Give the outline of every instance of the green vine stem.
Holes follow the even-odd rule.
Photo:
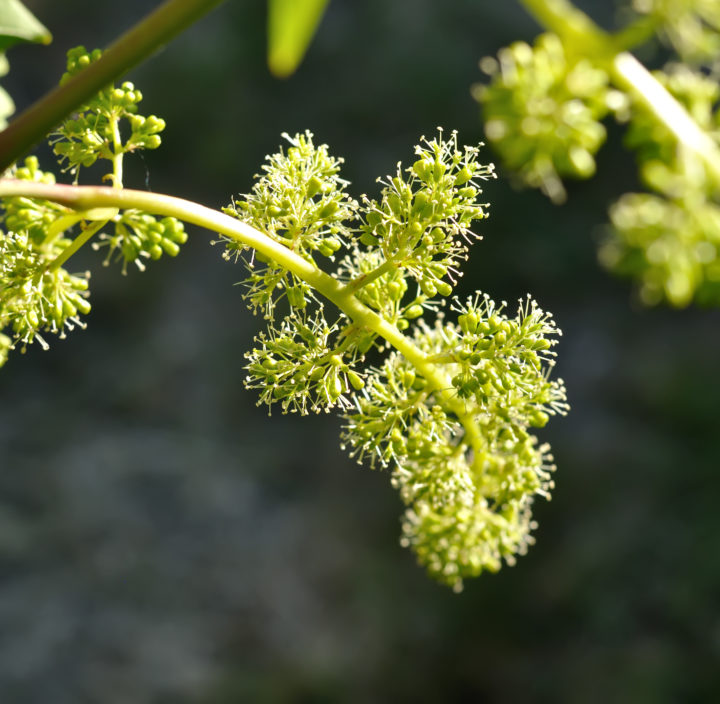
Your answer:
[[[391,257],[382,264],[372,271],[361,275],[346,284],[346,288],[348,292],[353,293],[366,286],[372,282],[398,266],[396,262]]]
[[[14,120],[0,135],[0,172],[5,170],[21,156],[42,140],[66,117],[104,87],[152,54],[201,17],[225,0],[168,0],[118,39],[103,53],[102,57],[72,79],[49,93],[30,107]]]
[[[112,186],[118,188],[122,188],[123,184],[123,159],[124,153],[122,150],[122,143],[118,121],[118,117],[114,116],[111,119],[113,142],[113,151],[112,162],[113,168],[112,177]]]
[[[48,200],[78,211],[90,211],[102,208],[135,209],[151,214],[169,216],[223,235],[256,250],[303,280],[335,305],[357,324],[375,332],[401,353],[442,397],[444,403],[458,417],[466,433],[465,440],[477,453],[485,446],[475,420],[455,393],[451,380],[409,339],[395,327],[358,300],[350,287],[338,281],[283,245],[253,227],[230,216],[182,198],[143,191],[100,186],[79,186],[33,182],[10,179],[0,179],[0,197],[20,196]]]
[[[696,154],[720,183],[720,149],[714,140],[702,130],[684,108],[633,55],[626,51],[619,50],[628,46],[629,33],[621,32],[615,37],[600,28],[584,13],[567,0],[520,0],[527,10],[542,26],[556,34],[573,49],[588,56],[607,69],[616,86],[628,92],[654,115],[656,119],[668,129],[684,147]],[[637,39],[643,38],[650,26],[640,28]]]

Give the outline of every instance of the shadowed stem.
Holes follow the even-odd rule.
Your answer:
[[[100,58],[67,82],[53,90],[22,113],[0,135],[0,173],[6,169],[21,156],[42,140],[69,115],[106,86],[153,53],[224,0],[168,0],[111,45]]]

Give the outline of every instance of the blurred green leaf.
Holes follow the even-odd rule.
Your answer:
[[[268,64],[271,71],[276,77],[287,77],[295,71],[301,61],[320,22],[327,4],[329,0],[269,0],[268,13]]]
[[[15,105],[12,99],[6,91],[0,86],[0,129],[4,129],[7,124],[7,119],[15,110]]]
[[[46,44],[50,42],[52,37],[50,33],[19,0],[0,0],[0,51],[4,51],[9,47],[20,42],[33,42]]]
[[[6,49],[20,42],[50,43],[52,37],[50,33],[19,0],[0,0],[0,76],[6,75],[10,67],[4,54]],[[0,129],[4,129],[7,124],[7,119],[15,110],[14,102],[8,93],[0,86]]]
[[[4,129],[7,124],[7,119],[15,110],[15,103],[5,89],[0,86],[0,129]],[[4,53],[0,52],[0,77],[5,76],[9,70],[9,63]]]

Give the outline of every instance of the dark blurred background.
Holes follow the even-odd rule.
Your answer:
[[[611,125],[594,180],[569,186],[569,204],[553,207],[539,193],[513,190],[506,175],[486,187],[492,208],[463,279],[464,290],[479,288],[509,302],[530,291],[564,329],[557,372],[566,380],[573,412],[541,432],[552,443],[558,468],[553,500],[536,505],[537,544],[516,566],[469,582],[460,596],[430,581],[398,542],[401,503],[385,474],[359,467],[339,449],[337,417],[271,416],[243,386],[243,354],[259,326],[240,299],[240,269],[222,261],[208,233],[195,230],[177,260],[154,262],[144,274],[101,268],[91,251],[78,257],[77,268],[94,267],[89,329],[11,359],[0,375],[0,698],[2,704],[313,702],[720,702],[720,447],[718,443],[720,314],[714,310],[641,309],[628,283],[611,278],[595,262],[609,202],[637,186],[632,158],[622,149],[621,132]],[[477,60],[516,39],[531,40],[539,29],[517,4],[468,0],[333,0],[304,64],[289,81],[274,80],[265,67],[265,2],[234,0],[222,6],[129,76],[145,93],[144,111],[167,119],[163,148],[136,161],[126,182],[220,206],[249,186],[266,153],[276,150],[282,133],[309,129],[346,159],[345,172],[356,193],[377,193],[375,178],[410,160],[416,139],[442,125],[470,144],[483,139],[478,109],[469,87],[481,79]],[[26,1],[55,36],[52,46],[14,48],[5,84],[21,109],[56,84],[71,46],[105,46],[148,11],[151,2]],[[613,4],[600,0],[582,3],[605,26],[613,24]]]

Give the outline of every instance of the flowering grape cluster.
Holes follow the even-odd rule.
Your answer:
[[[444,298],[450,297],[469,244],[478,239],[470,227],[487,216],[487,205],[478,203],[481,181],[494,177],[493,167],[478,163],[478,148],[459,147],[455,132],[447,139],[441,130],[434,139],[422,139],[413,164],[380,181],[382,188],[379,198],[350,199],[325,146],[315,147],[309,133],[287,138],[292,148],[271,157],[250,195],[238,197],[227,211],[314,262],[319,237],[334,236],[348,250],[338,263],[333,279],[342,282],[336,302],[351,296],[359,305],[327,322],[328,310],[305,296],[300,306],[292,299],[299,280],[278,262],[257,262],[257,254],[246,253],[249,272],[246,296],[251,309],[262,311],[270,323],[247,355],[247,387],[259,389],[259,404],[279,405],[283,412],[318,412],[340,407],[344,420],[342,443],[358,461],[367,460],[372,467],[386,468],[406,507],[400,543],[411,548],[433,577],[459,591],[464,579],[512,562],[533,542],[532,498],[550,494],[553,465],[547,444],[540,444],[533,433],[553,415],[567,412],[563,382],[550,380],[558,331],[552,319],[530,299],[522,300],[515,316],[509,316],[486,295],[479,294],[463,303],[452,297],[456,322],[447,322],[439,309]],[[337,203],[331,224],[323,214],[319,223],[301,213],[324,213],[317,199],[320,192],[326,203]],[[380,366],[364,366],[364,356],[372,349],[391,349]],[[234,260],[242,249],[229,241],[223,256]],[[432,326],[422,317],[429,310],[438,312]],[[317,180],[328,185],[319,192]]]
[[[119,88],[107,87],[57,130],[53,147],[63,165],[78,181],[80,170],[102,160],[109,161],[111,188],[54,187],[54,175],[41,170],[34,156],[12,172],[17,181],[3,183],[4,232],[0,234],[0,331],[0,364],[11,348],[37,341],[46,347],[45,333],[63,334],[88,313],[88,273],[72,274],[66,261],[85,243],[106,251],[105,263],[116,259],[143,268],[145,261],[176,254],[187,237],[181,223],[172,217],[160,218],[127,205],[151,203],[153,213],[174,213],[220,231],[225,259],[245,262],[244,296],[251,310],[262,314],[268,323],[246,355],[247,386],[259,391],[259,403],[302,414],[339,409],[344,420],[342,443],[357,460],[367,459],[372,467],[387,468],[405,506],[401,540],[436,579],[458,591],[465,579],[514,561],[533,541],[532,503],[536,496],[549,496],[553,458],[534,432],[567,408],[563,381],[550,379],[558,333],[552,318],[530,299],[522,300],[514,317],[484,294],[461,301],[452,295],[470,245],[478,239],[472,228],[487,216],[488,205],[479,201],[483,182],[496,176],[492,166],[479,163],[479,148],[459,146],[456,132],[420,139],[412,164],[381,180],[379,197],[352,199],[340,174],[341,160],[330,155],[326,145],[316,145],[310,132],[285,137],[290,146],[269,157],[250,193],[236,198],[221,214],[157,194],[125,192],[121,198],[123,156],[137,149],[157,147],[164,122],[136,114],[142,95],[128,82]],[[99,57],[80,48],[69,53],[67,79]],[[77,204],[78,211],[37,197]],[[119,123],[129,126],[129,137],[123,138]],[[103,207],[87,208],[94,195]],[[35,189],[17,186],[23,181],[34,182]],[[81,201],[68,195],[82,190]],[[448,306],[455,320],[445,320]]]

